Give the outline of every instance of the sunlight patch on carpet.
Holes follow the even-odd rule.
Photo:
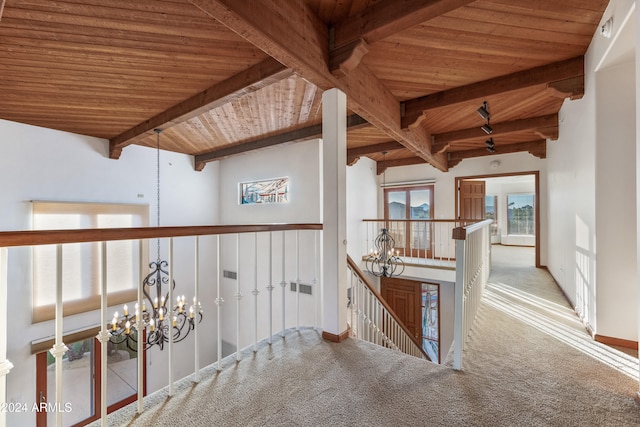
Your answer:
[[[525,297],[526,293],[500,283],[489,283],[486,288],[483,297],[483,303],[500,311],[578,350],[600,362],[634,379],[640,378],[638,359],[603,344],[594,341],[585,331],[574,315],[569,321],[571,327],[558,321],[557,317],[566,317],[566,307],[559,306],[555,311],[548,303],[541,307],[536,306],[540,311],[529,309],[531,302],[540,298],[529,295]],[[546,314],[552,315],[556,318],[550,317]]]

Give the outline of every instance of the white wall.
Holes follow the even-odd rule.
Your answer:
[[[322,215],[321,204],[321,140],[312,140],[255,151],[220,161],[220,223],[225,224],[282,223],[316,223],[321,222]],[[282,177],[290,177],[289,197],[290,202],[282,204],[264,204],[240,205],[239,184],[243,182]]]
[[[565,101],[560,112],[560,140],[548,144],[549,216],[549,247],[548,268],[588,327],[596,334],[637,341],[637,296],[635,246],[635,125],[635,78],[632,66],[633,57],[625,59],[624,49],[619,47],[627,38],[618,36],[626,31],[623,25],[634,3],[629,0],[612,1],[603,15],[602,23],[613,16],[613,36],[608,39],[596,33],[585,57],[585,95],[580,101]]]
[[[378,178],[376,174],[376,162],[368,158],[364,157],[359,159],[354,165],[347,167],[347,252],[358,264],[362,256],[368,252],[366,245],[366,239],[363,234],[365,229],[363,222],[364,219],[374,219],[378,218],[377,210]]]
[[[152,149],[136,146],[125,148],[119,161],[108,159],[108,141],[0,120],[0,231],[31,229],[30,200],[39,200],[148,204],[151,210],[150,221],[154,226],[156,202],[156,152]],[[26,248],[10,248],[9,253],[9,303],[8,358],[15,366],[7,377],[7,400],[15,402],[33,402],[35,397],[35,357],[30,355],[30,341],[52,336],[54,329],[53,321],[31,324],[31,308],[32,302],[30,251]],[[208,165],[202,173],[194,171],[191,157],[163,151],[161,155],[162,187],[161,199],[162,225],[212,224],[217,222],[217,164]],[[65,318],[64,330],[69,331],[99,324],[100,314],[96,311]],[[192,283],[192,267],[180,268],[181,260],[177,259],[175,274],[179,293],[193,294],[187,284]],[[35,414],[8,414],[8,425],[34,425]],[[201,352],[202,363],[211,363],[215,351],[215,341],[203,341]],[[165,373],[166,361],[163,355],[152,353],[149,358],[149,364]],[[166,379],[149,374],[149,392],[163,386]],[[193,366],[193,361],[187,360],[184,364],[176,367],[176,378],[186,375]],[[201,301],[211,308],[215,296],[203,285]],[[202,325],[211,330],[213,320],[210,315]],[[187,250],[179,250],[187,256]]]

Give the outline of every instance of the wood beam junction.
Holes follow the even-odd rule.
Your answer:
[[[267,3],[248,0],[190,0],[195,6],[274,58],[323,90],[338,88],[347,95],[351,110],[388,135],[392,139],[398,141],[434,166],[443,171],[447,171],[447,163],[445,155],[432,155],[429,142],[419,134],[409,129],[402,129],[400,119],[400,103],[394,96],[362,62],[346,75],[338,78],[329,71],[329,29],[311,10],[303,0],[275,0]]]
[[[368,45],[384,39],[413,26],[417,25],[464,6],[475,0],[385,0],[365,9],[330,28],[330,71],[338,76],[343,76],[358,66],[362,58],[368,51]]]

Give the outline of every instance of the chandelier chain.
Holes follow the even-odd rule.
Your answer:
[[[160,137],[161,129],[155,129],[157,136],[156,159],[156,188],[157,192],[156,196],[157,200],[157,217],[156,219],[157,227],[160,227]],[[157,242],[157,260],[160,261],[160,240],[158,237]]]

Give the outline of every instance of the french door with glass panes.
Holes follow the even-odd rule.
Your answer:
[[[55,358],[47,351],[36,354],[36,400],[46,409],[36,414],[36,427],[56,426],[56,411],[62,411],[63,426],[82,426],[98,419],[101,412],[101,383],[101,359],[100,342],[95,338],[91,337],[67,344],[68,350],[63,357],[62,392],[62,405],[55,406],[56,395]],[[107,353],[107,412],[109,413],[135,401],[137,397],[137,353],[127,348],[122,344],[115,345],[109,341]],[[142,375],[146,377],[146,368]],[[142,384],[146,384],[145,377]]]
[[[395,242],[395,248],[401,256],[418,257],[423,258],[432,256],[432,241],[433,229],[432,224],[429,220],[433,218],[433,201],[434,193],[432,184],[427,186],[392,188],[385,189],[385,220],[388,230]]]

